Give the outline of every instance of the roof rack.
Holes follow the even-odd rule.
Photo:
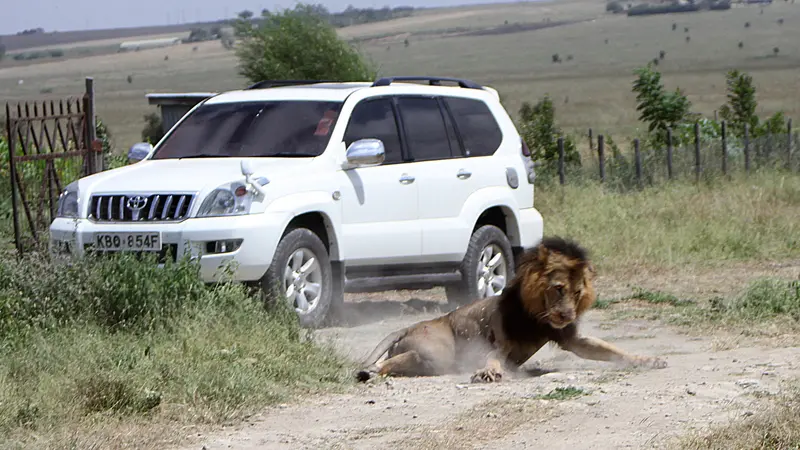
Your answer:
[[[478,89],[483,89],[482,86],[472,81],[464,79],[440,77],[408,76],[396,76],[392,77],[383,77],[375,81],[372,85],[373,87],[382,86],[388,86],[397,81],[427,81],[429,85],[439,86],[442,81],[457,83],[461,88]]]
[[[252,85],[246,88],[246,90],[259,89],[264,89],[276,87],[287,86],[307,85],[319,83],[337,83],[341,81],[329,80],[263,80]]]

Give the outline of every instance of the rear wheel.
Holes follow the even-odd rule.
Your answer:
[[[286,234],[278,244],[271,264],[262,280],[262,287],[278,299],[285,298],[298,316],[301,326],[313,328],[322,326],[326,319],[332,303],[332,270],[328,254],[324,244],[313,232],[305,228],[297,228]]]
[[[447,302],[456,305],[462,305],[476,300],[501,294],[514,273],[514,261],[511,243],[501,229],[493,225],[484,225],[476,230],[471,237],[467,251],[461,265],[461,271],[462,277],[460,282],[446,287]]]

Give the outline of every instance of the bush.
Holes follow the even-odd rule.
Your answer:
[[[165,134],[163,130],[161,117],[155,113],[149,113],[144,116],[145,126],[143,129],[141,134],[143,141],[148,142],[153,145],[157,144]]]
[[[242,41],[236,50],[239,61],[239,73],[253,83],[264,80],[291,79],[354,81],[373,80],[378,73],[358,51],[339,38],[334,27],[322,17],[313,11],[313,7],[300,3],[292,10],[285,10],[276,14],[266,12],[260,25],[254,29],[250,20],[238,20],[236,30]]]
[[[543,164],[542,171],[555,173],[559,159],[559,152],[557,140],[562,133],[555,123],[555,111],[554,104],[548,95],[534,105],[524,101],[519,111],[520,120],[518,125],[521,136],[531,151],[531,159]],[[564,142],[565,166],[580,166],[580,156],[572,139],[566,136]]]
[[[122,254],[105,258],[76,260],[62,267],[37,258],[0,259],[0,447],[48,447],[69,439],[78,448],[98,445],[92,433],[110,434],[108,445],[118,446],[133,438],[123,418],[135,418],[137,423],[214,423],[240,419],[268,405],[301,393],[334,388],[347,379],[349,366],[332,349],[317,343],[299,326],[296,315],[285,302],[275,302],[268,310],[259,297],[251,297],[244,285],[229,283],[207,286],[199,281],[196,264],[186,260],[157,267],[151,259]],[[163,447],[161,440],[171,438],[147,432],[155,447]],[[121,428],[114,437],[113,427]]]
[[[613,0],[615,1],[611,1],[606,4],[606,11],[615,14],[620,13],[624,11],[624,7],[622,5],[619,1]]]

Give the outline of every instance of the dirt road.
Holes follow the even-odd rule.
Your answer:
[[[354,387],[345,394],[308,398],[295,404],[272,407],[243,425],[204,436],[193,436],[189,449],[237,449],[280,448],[291,449],[442,448],[453,449],[480,448],[505,449],[536,448],[546,443],[548,449],[665,448],[672,439],[708,425],[757,414],[762,405],[759,393],[777,393],[782,382],[800,377],[800,347],[776,348],[718,344],[734,339],[734,334],[694,337],[654,321],[613,321],[604,310],[591,310],[584,320],[583,333],[598,336],[636,353],[665,356],[669,367],[659,370],[625,370],[607,363],[582,360],[557,348],[545,347],[525,365],[525,373],[492,385],[469,384],[469,374],[415,379],[391,379]],[[437,293],[404,304],[401,296],[350,305],[352,321],[348,327],[320,330],[320,337],[332,340],[343,353],[359,360],[387,333],[417,321],[437,315],[443,300]],[[697,295],[730,291],[761,272],[796,278],[800,267],[795,263],[778,267],[747,268],[747,278],[730,273],[733,283],[722,273],[707,277],[704,285],[688,283]]]

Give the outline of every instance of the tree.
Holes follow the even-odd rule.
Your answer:
[[[160,116],[155,113],[151,113],[144,115],[145,125],[141,133],[143,141],[148,142],[154,145],[159,142],[164,135],[165,134],[162,127],[162,122]]]
[[[620,2],[616,0],[612,0],[606,4],[606,11],[611,13],[614,14],[620,13],[624,11],[624,7],[620,4]]]
[[[519,111],[520,121],[519,128],[521,136],[531,151],[531,158],[535,161],[539,161],[544,163],[545,170],[557,168],[559,153],[557,139],[562,133],[555,123],[555,109],[552,100],[547,95],[532,106],[528,102],[524,102]],[[580,165],[580,156],[572,140],[568,137],[564,138],[565,165]]]
[[[729,128],[732,134],[738,136],[743,136],[745,125],[749,126],[751,132],[757,128],[759,122],[759,118],[756,114],[757,105],[756,96],[756,90],[753,83],[753,78],[747,74],[734,69],[729,71],[726,75],[727,96],[728,102],[720,108],[720,116],[728,122]]]
[[[334,27],[323,17],[318,14],[319,8],[300,3],[293,9],[275,13],[269,12],[257,27],[236,26],[241,32],[242,40],[236,50],[239,61],[239,73],[253,83],[269,79],[327,79],[343,81],[356,81],[373,80],[378,73],[373,67],[357,50],[339,38]]]
[[[1,62],[4,58],[6,54],[6,46],[1,41],[0,44],[0,60]]]
[[[691,103],[679,89],[667,92],[662,84],[660,72],[654,70],[651,62],[645,67],[636,69],[637,78],[633,85],[633,90],[637,95],[637,109],[640,113],[639,119],[648,124],[648,130],[653,136],[657,142],[666,142],[666,129],[674,128],[686,119],[690,111]]]

